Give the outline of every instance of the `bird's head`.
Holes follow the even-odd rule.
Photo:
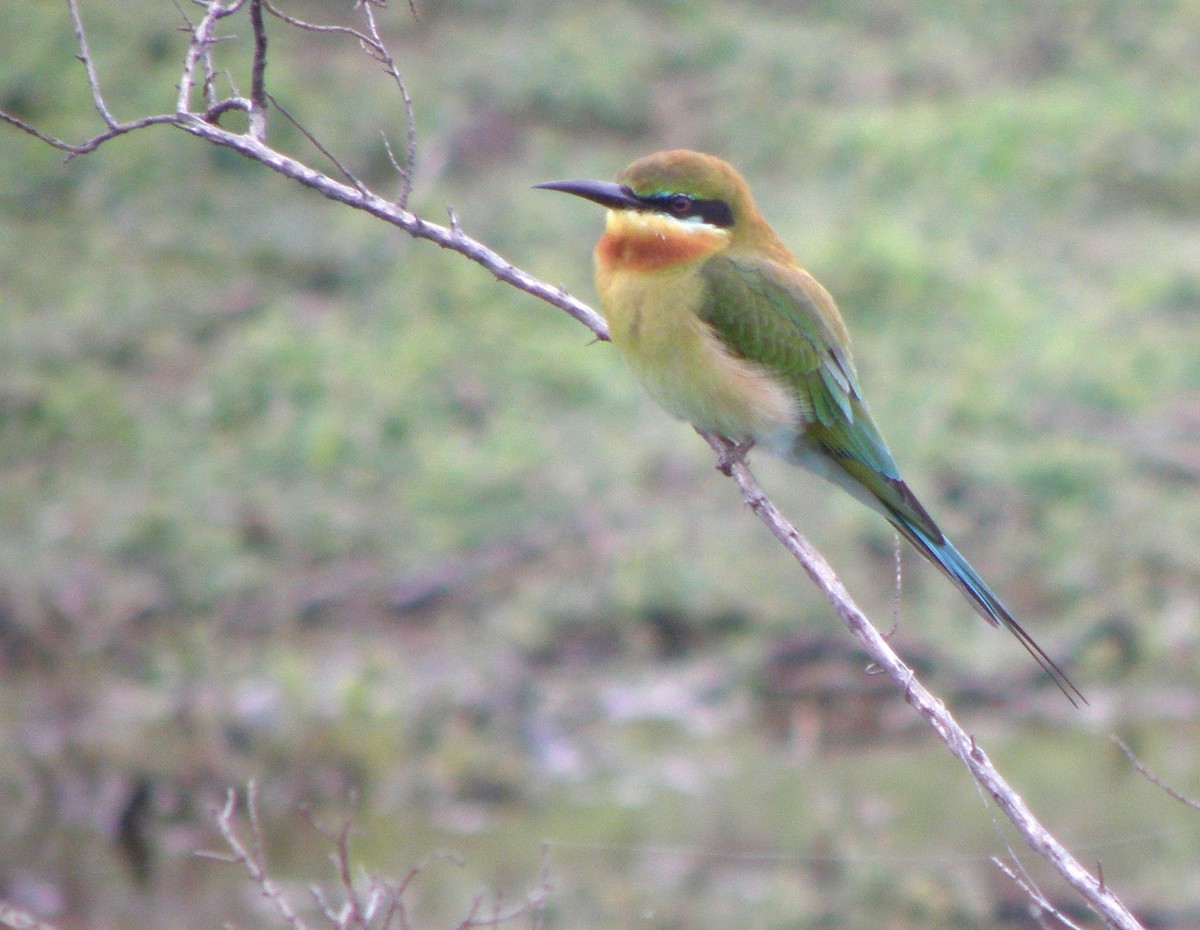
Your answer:
[[[545,182],[534,187],[571,193],[602,205],[618,214],[617,221],[647,219],[660,229],[679,235],[710,235],[718,231],[728,243],[757,239],[764,230],[773,240],[773,235],[757,212],[747,183],[730,164],[714,156],[687,150],[657,152],[637,160],[618,175],[616,181],[576,180]]]

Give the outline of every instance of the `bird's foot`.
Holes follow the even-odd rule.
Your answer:
[[[732,474],[732,470],[735,465],[745,462],[746,455],[755,444],[755,440],[751,439],[740,442],[733,443],[719,454],[716,466],[717,470],[728,476]]]

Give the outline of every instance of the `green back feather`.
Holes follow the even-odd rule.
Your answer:
[[[807,425],[797,437],[793,457],[836,481],[889,517],[917,530],[930,539],[941,540],[943,535],[900,477],[899,470],[861,396],[853,363],[843,342],[844,327],[832,301],[816,281],[803,272],[773,261],[722,255],[708,260],[701,269],[706,281],[706,299],[699,313],[733,355],[757,362],[780,376],[794,392]]]

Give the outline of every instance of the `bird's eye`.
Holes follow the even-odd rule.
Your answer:
[[[673,214],[680,217],[685,216],[691,211],[693,204],[692,198],[682,194],[676,194],[671,197],[668,203],[669,208]]]

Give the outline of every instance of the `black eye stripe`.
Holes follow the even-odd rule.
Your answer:
[[[698,199],[675,193],[670,193],[640,198],[648,210],[659,212],[682,218],[696,217],[708,224],[723,228],[731,227],[734,223],[733,211],[725,201],[714,199]]]
[[[733,212],[726,202],[719,200],[704,200],[702,201],[693,201],[693,209],[701,218],[706,223],[723,228],[731,227],[734,223]]]

